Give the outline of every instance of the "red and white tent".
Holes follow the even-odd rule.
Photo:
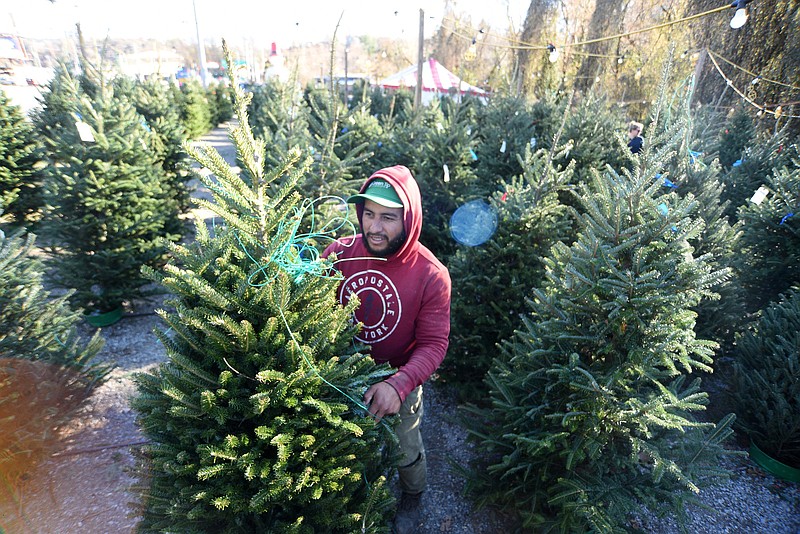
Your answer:
[[[467,83],[441,65],[437,60],[431,58],[423,63],[422,82],[422,103],[426,104],[436,97],[443,95],[449,95],[458,100],[464,95],[470,94],[484,99],[488,96],[488,92],[480,88]],[[385,89],[395,89],[404,88],[412,90],[416,88],[417,82],[417,65],[413,65],[380,81],[378,85]]]

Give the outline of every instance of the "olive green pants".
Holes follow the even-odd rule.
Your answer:
[[[427,485],[427,473],[425,452],[421,432],[421,422],[423,414],[423,397],[422,386],[418,386],[408,395],[399,412],[400,421],[395,430],[400,446],[400,457],[398,470],[401,490],[406,493],[417,494],[425,490]]]

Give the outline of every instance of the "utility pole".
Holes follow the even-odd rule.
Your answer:
[[[424,31],[424,10],[420,8],[419,29],[418,54],[417,73],[417,81],[414,106],[417,111],[421,105],[422,87],[423,61]]]
[[[193,5],[198,51],[198,56],[200,75],[203,87],[208,87],[207,78],[206,58],[204,45],[202,40],[198,22],[196,3],[196,0],[192,0]],[[233,68],[233,66],[229,66],[229,68]]]

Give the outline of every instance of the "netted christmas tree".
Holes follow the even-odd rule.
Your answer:
[[[500,190],[492,195],[489,202],[497,214],[497,231],[488,241],[478,246],[459,246],[449,263],[453,287],[449,357],[444,360],[440,372],[443,380],[457,390],[463,399],[476,403],[481,401],[476,394],[497,352],[497,346],[502,340],[510,338],[519,325],[520,315],[527,311],[525,297],[545,279],[542,258],[557,241],[569,241],[571,223],[566,207],[558,201],[558,189],[571,181],[572,168],[556,169],[552,163],[552,152],[545,150],[533,151],[526,149],[518,164],[523,170],[522,174],[502,183]]]
[[[19,107],[12,105],[4,92],[0,90],[0,208],[9,216],[13,217],[16,224],[23,225],[27,222],[37,220],[42,203],[41,194],[41,170],[44,165],[44,155],[41,145],[36,138],[32,125],[23,114]]]
[[[163,172],[151,147],[152,132],[145,127],[140,116],[126,98],[116,98],[111,87],[100,80],[95,81],[97,93],[91,100],[67,70],[60,70],[51,85],[51,91],[45,101],[57,103],[51,116],[49,108],[42,109],[38,120],[51,161],[45,172],[44,196],[47,207],[41,231],[47,239],[54,269],[52,281],[59,287],[76,289],[70,302],[89,311],[107,312],[117,308],[125,301],[145,295],[142,290],[148,282],[139,272],[143,264],[158,265],[165,253],[161,238],[176,239],[180,236],[167,233],[167,221],[175,215],[174,210],[161,210],[169,196],[165,190]]]
[[[738,340],[734,358],[735,377],[734,384],[737,423],[749,436],[753,443],[772,458],[792,467],[800,468],[800,286],[796,286],[766,308],[760,318]]]
[[[69,294],[55,296],[45,289],[45,266],[37,257],[34,236],[19,229],[8,232],[0,224],[0,482],[4,489],[10,489],[18,477],[30,471],[31,466],[57,443],[56,430],[73,416],[78,407],[107,376],[109,368],[92,360],[104,343],[98,332],[89,339],[82,339],[75,327],[81,316],[68,305]]]
[[[301,226],[315,201],[304,199],[294,190],[309,171],[310,160],[298,164],[300,150],[293,150],[281,166],[263,169],[264,141],[255,139],[249,127],[244,93],[237,87],[235,101],[238,125],[229,131],[243,169],[241,175],[234,173],[212,146],[190,148],[191,155],[218,178],[200,177],[215,197],[198,203],[217,214],[212,235],[205,223],[198,223],[196,239],[192,244],[171,246],[172,259],[165,269],[149,274],[170,291],[169,310],[158,311],[169,329],[157,332],[170,360],[154,372],[136,376],[139,394],[134,403],[142,429],[150,440],[144,474],[146,484],[142,532],[382,532],[393,503],[385,483],[390,459],[384,457],[384,446],[391,437],[391,427],[376,423],[359,401],[368,387],[392,372],[386,366],[378,366],[352,342],[358,326],[351,323],[353,307],[343,308],[337,302],[338,275],[330,262],[316,257],[314,240],[323,240],[336,224],[321,233]]]
[[[655,178],[658,166],[668,158],[671,147],[666,144],[640,155],[647,161],[632,173],[618,173],[608,167],[578,188],[576,198],[580,210],[578,238],[573,245],[556,243],[546,260],[546,282],[529,296],[531,311],[515,336],[505,342],[486,379],[492,407],[466,409],[465,418],[482,458],[469,478],[469,487],[481,504],[496,503],[518,513],[524,528],[540,531],[577,532],[614,532],[625,528],[629,514],[643,504],[658,512],[670,511],[685,520],[684,506],[701,487],[726,473],[718,465],[733,416],[727,416],[718,424],[698,422],[692,413],[704,409],[707,398],[693,372],[711,369],[714,343],[694,336],[695,308],[726,275],[710,268],[707,256],[694,256],[689,242],[700,234],[704,225],[695,213],[698,207],[691,195],[662,194],[662,185]]]

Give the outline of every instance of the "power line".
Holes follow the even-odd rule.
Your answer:
[[[604,37],[597,38],[574,43],[566,43],[560,46],[564,48],[581,46],[609,40],[614,40],[629,36],[647,32],[698,19],[713,14],[730,9],[730,4],[722,6],[700,13],[659,24],[639,29]],[[544,50],[549,47],[546,45],[539,45],[522,41],[512,38],[489,33],[479,30],[479,33],[485,33],[484,45],[499,48],[505,48],[521,50]],[[498,39],[506,41],[510,43],[519,43],[516,45],[501,45],[485,42],[489,35]],[[450,31],[455,35],[472,41],[474,37],[465,35],[461,33],[456,29],[447,27],[442,24],[443,28]],[[450,17],[446,17],[442,21],[449,20],[457,25],[460,22]]]

